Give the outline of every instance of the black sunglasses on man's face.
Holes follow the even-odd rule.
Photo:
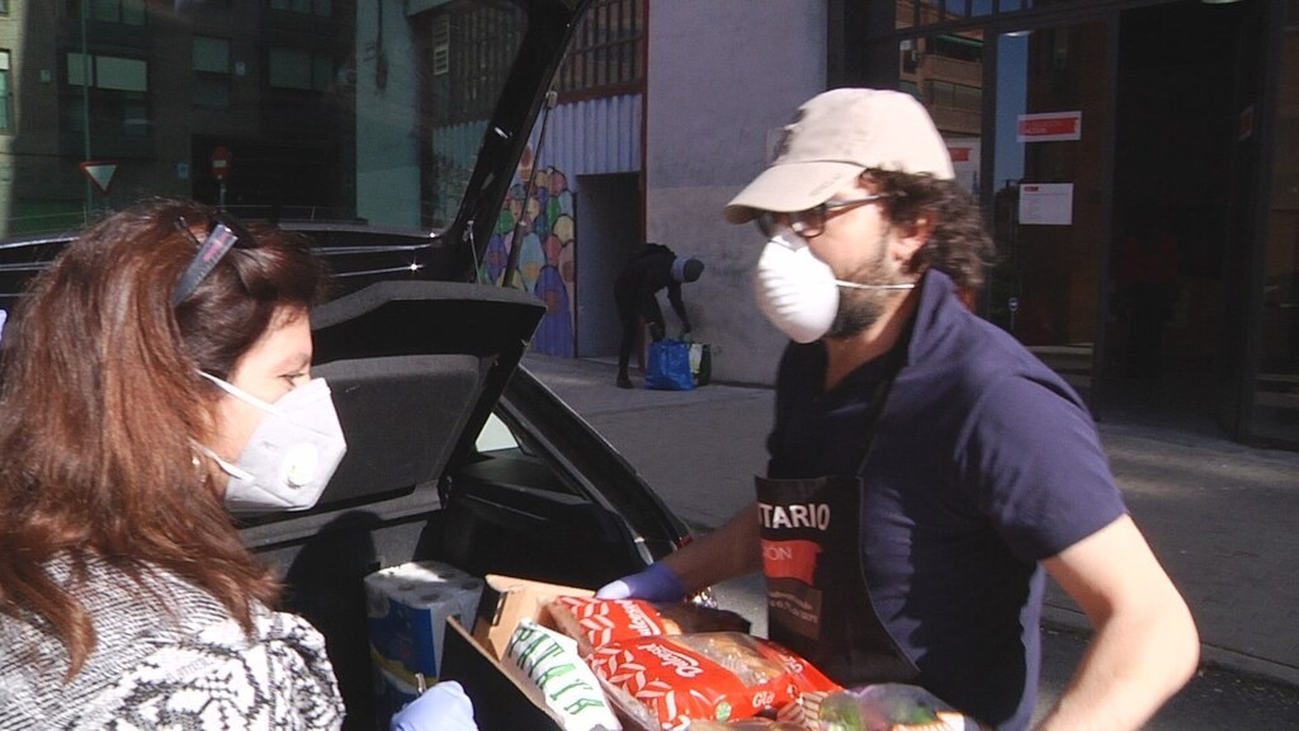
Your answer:
[[[755,220],[762,233],[770,238],[783,226],[806,239],[817,237],[824,231],[826,220],[832,216],[834,211],[838,211],[891,197],[886,194],[872,194],[864,197],[845,200],[830,200],[808,209],[795,212],[780,212],[762,211]]]

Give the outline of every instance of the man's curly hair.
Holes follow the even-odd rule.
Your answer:
[[[909,229],[920,219],[933,220],[933,230],[927,242],[916,253],[910,266],[914,270],[932,267],[949,275],[961,290],[977,290],[985,282],[985,270],[993,263],[995,247],[982,219],[980,211],[967,192],[954,181],[938,179],[928,175],[917,175],[890,171],[868,170],[862,176],[877,186],[878,192],[888,195],[887,210],[891,224]]]

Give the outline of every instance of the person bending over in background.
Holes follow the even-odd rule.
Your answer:
[[[670,248],[656,243],[649,243],[634,255],[622,269],[615,282],[614,292],[621,328],[617,384],[620,388],[633,388],[628,372],[631,353],[639,337],[642,321],[649,326],[652,339],[656,341],[663,338],[666,331],[657,293],[666,287],[671,306],[682,323],[683,334],[693,330],[681,294],[681,284],[696,281],[705,267],[698,259],[677,256]]]

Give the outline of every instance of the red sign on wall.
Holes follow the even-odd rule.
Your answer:
[[[1017,129],[1017,141],[1023,142],[1068,141],[1081,139],[1081,111],[1064,112],[1019,115]]]
[[[213,176],[222,181],[229,175],[231,167],[231,152],[226,146],[219,146],[213,151],[211,160]]]

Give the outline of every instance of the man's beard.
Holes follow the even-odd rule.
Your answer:
[[[900,292],[893,290],[875,290],[839,287],[839,304],[835,319],[825,337],[831,339],[848,339],[861,334],[877,323],[884,313],[886,304]],[[877,245],[878,255],[843,280],[862,284],[877,285],[899,284],[887,272],[888,231],[884,231]]]

